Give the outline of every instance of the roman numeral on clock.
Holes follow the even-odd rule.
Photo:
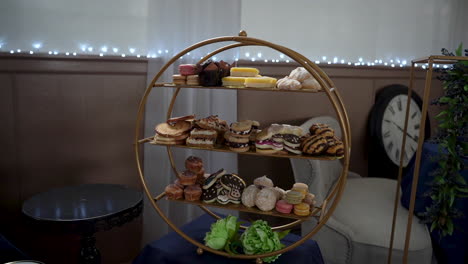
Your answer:
[[[393,147],[393,142],[390,142],[387,146],[387,151],[390,152],[391,152],[391,151]]]
[[[411,119],[414,119],[416,117],[417,113],[418,112],[414,112],[411,116]]]
[[[395,111],[392,106],[389,106],[388,109],[392,114],[393,115],[395,115]]]
[[[390,131],[386,131],[383,136],[385,137],[383,138],[386,138],[390,136]]]
[[[414,127],[415,130],[418,130],[420,126],[419,124],[416,124]]]
[[[399,112],[400,111],[402,111],[402,104],[401,100],[402,99],[398,100],[397,104]]]
[[[397,149],[395,155],[395,159],[398,160],[399,160],[400,156],[399,157],[400,152],[399,149]]]

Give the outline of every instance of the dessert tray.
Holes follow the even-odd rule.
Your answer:
[[[325,223],[333,213],[342,195],[347,178],[350,156],[350,126],[347,113],[340,95],[330,78],[314,63],[302,55],[283,46],[278,45],[259,39],[248,37],[245,31],[241,31],[238,36],[231,36],[219,37],[202,41],[183,50],[168,61],[155,76],[147,88],[141,100],[137,116],[134,145],[138,171],[145,192],[155,210],[172,229],[188,241],[198,247],[197,253],[201,254],[205,251],[232,258],[252,259],[262,264],[262,258],[280,254],[295,248],[313,236]],[[170,102],[166,117],[168,125],[164,124],[166,130],[170,129],[172,112],[177,96],[182,89],[214,89],[237,90],[265,91],[285,93],[326,93],[331,105],[335,111],[342,133],[342,139],[335,138],[341,147],[340,152],[334,152],[329,155],[323,152],[309,153],[294,154],[288,151],[272,152],[266,151],[260,147],[255,148],[255,136],[253,145],[243,147],[242,151],[233,147],[236,143],[226,145],[217,143],[209,147],[200,147],[184,143],[188,133],[184,132],[185,137],[178,135],[170,141],[162,135],[157,139],[158,134],[142,137],[145,108],[149,95],[154,88],[161,89],[176,89]],[[207,177],[203,170],[200,183],[200,176],[196,176],[199,186],[190,185],[191,188],[185,188],[189,184],[183,184],[180,176],[185,173],[187,177],[195,177],[195,173],[187,172],[180,173],[176,167],[172,154],[172,148],[179,148],[200,149],[209,151],[237,153],[243,155],[254,155],[278,158],[313,159],[326,161],[339,160],[343,163],[341,175],[333,188],[321,204],[310,203],[310,212],[307,216],[290,211],[281,213],[275,210],[261,210],[254,206],[246,206],[245,201],[234,203],[224,203],[219,200],[207,201],[199,198],[201,194],[201,187],[205,188],[203,180],[207,181],[211,176]],[[272,227],[273,230],[284,230],[316,217],[317,223],[311,231],[293,244],[272,252],[255,255],[239,254],[233,255],[223,251],[211,248],[188,236],[165,215],[158,204],[163,200],[171,202],[192,204],[199,207],[210,215],[217,219],[222,218],[208,208],[220,208],[251,213],[285,218],[291,220],[289,224]],[[188,77],[174,74],[174,83],[157,83],[158,80],[170,66],[177,62],[179,58],[196,49],[211,44],[225,42],[231,43],[208,54],[197,62],[198,67],[204,63],[206,65],[210,58],[224,51],[245,46],[265,46],[280,52],[298,63],[302,70],[314,79],[316,85],[314,89],[278,89],[278,83],[274,78],[258,76],[253,77],[274,79],[276,85],[265,87],[252,87],[221,85],[213,85],[207,86],[192,77],[188,86]],[[166,187],[166,191],[156,195],[149,189],[143,171],[143,163],[141,155],[143,146],[148,143],[160,147],[166,147],[168,155],[173,171],[181,181]],[[176,188],[191,189],[190,199],[185,199],[181,196],[176,196],[170,191],[182,192]],[[231,177],[242,179],[237,174],[225,174]],[[192,194],[197,194],[198,199],[192,199]],[[234,74],[228,81],[235,80]],[[278,201],[286,204],[286,199]],[[250,80],[254,83],[259,80]],[[260,144],[265,141],[256,141]],[[246,187],[244,182],[242,190]],[[246,229],[245,225],[240,227]],[[184,77],[187,82],[183,82]]]

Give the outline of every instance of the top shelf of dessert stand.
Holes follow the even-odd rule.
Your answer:
[[[152,86],[155,87],[164,87],[181,88],[210,89],[217,90],[215,89],[236,90],[246,90],[261,91],[282,92],[308,93],[322,93],[323,91],[314,90],[310,89],[290,90],[282,90],[275,88],[263,88],[241,87],[235,87],[235,88],[220,86],[206,86],[184,85],[177,85],[170,83],[157,83]],[[333,91],[333,88],[330,90]]]
[[[195,149],[209,151],[222,152],[235,153],[243,155],[263,156],[283,158],[307,159],[322,160],[335,160],[342,159],[344,156],[333,156],[321,155],[317,156],[305,155],[280,154],[269,154],[259,153],[251,150],[244,152],[238,152],[232,151],[226,146],[220,145],[216,145],[212,148],[205,148],[195,147],[184,145],[176,145],[156,143],[152,143],[153,137],[148,137],[138,141],[140,144],[145,143],[149,143],[152,145],[181,148]]]

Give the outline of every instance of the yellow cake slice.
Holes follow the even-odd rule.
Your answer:
[[[245,78],[245,87],[260,88],[274,88],[276,85],[277,79],[275,78],[264,76],[262,77],[255,77]]]
[[[232,67],[230,71],[230,75],[234,77],[254,77],[259,74],[259,70],[255,68],[241,67]]]
[[[227,77],[223,77],[222,80],[222,85],[226,87],[236,88],[240,88],[245,87],[244,85],[246,77],[235,77],[229,76]]]

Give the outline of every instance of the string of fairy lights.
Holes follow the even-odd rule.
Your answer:
[[[20,54],[62,56],[97,56],[101,57],[108,56],[133,57],[135,58],[152,59],[170,56],[168,49],[160,49],[155,52],[142,54],[138,52],[136,48],[129,48],[124,50],[117,47],[102,46],[98,49],[88,45],[80,45],[80,52],[72,51],[74,52],[67,51],[49,50],[45,49],[42,43],[36,43],[38,42],[32,44],[32,49],[27,50],[15,49],[7,49],[3,43],[0,43],[0,53]],[[401,68],[410,66],[411,64],[409,59],[402,59],[398,58],[385,60],[383,59],[365,60],[361,57],[354,61],[344,59],[337,56],[330,57],[322,56],[312,60],[317,64],[321,64],[330,65],[334,64],[361,67],[382,67]],[[276,58],[264,58],[264,55],[260,52],[244,52],[244,53],[234,57],[234,61],[245,60],[269,63],[290,63],[292,60],[280,52]],[[427,68],[429,64],[415,64],[415,67]],[[447,65],[434,64],[434,68],[447,68]],[[190,52],[186,54],[185,58],[190,57]],[[218,60],[215,56],[211,59]],[[195,56],[191,56],[192,59],[196,59]],[[179,58],[184,60],[184,57]]]

